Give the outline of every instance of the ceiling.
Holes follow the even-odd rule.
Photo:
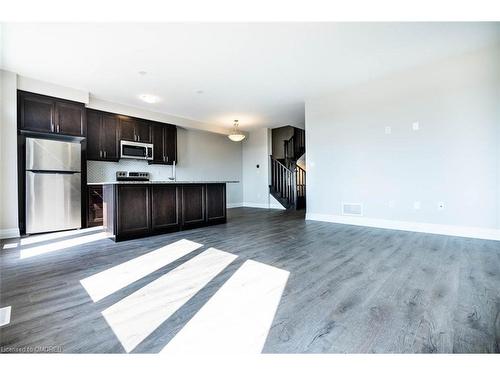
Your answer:
[[[3,24],[3,68],[28,77],[87,91],[97,98],[197,120],[209,124],[230,127],[234,118],[239,118],[242,130],[248,130],[254,127],[273,127],[287,125],[304,126],[304,102],[306,98],[330,93],[351,85],[488,45],[499,41],[500,23],[243,23],[235,24],[208,23],[132,24],[114,23],[88,24],[13,24]],[[138,99],[140,94],[153,94],[161,100],[150,105]]]

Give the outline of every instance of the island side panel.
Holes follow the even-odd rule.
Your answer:
[[[108,184],[103,186],[103,228],[107,235],[114,239],[116,235],[116,200],[116,185]]]

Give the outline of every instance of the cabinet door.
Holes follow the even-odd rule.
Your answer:
[[[136,135],[135,131],[136,123],[134,119],[123,117],[125,118],[120,118],[120,139],[123,140],[133,141],[137,141]]]
[[[180,207],[178,187],[164,184],[165,185],[152,185],[152,230],[158,230],[179,227],[179,211]]]
[[[226,197],[225,184],[207,184],[206,189],[207,222],[218,221],[225,221],[226,217]]]
[[[159,124],[151,124],[151,129],[153,148],[153,160],[149,163],[161,164],[165,162],[164,144],[164,140],[165,136],[164,126]]]
[[[103,186],[92,185],[88,187],[88,209],[87,214],[89,227],[103,225]]]
[[[18,96],[19,109],[20,113],[20,128],[24,130],[29,130],[41,132],[54,132],[54,100],[33,94],[21,93]]]
[[[103,160],[112,161],[119,161],[119,121],[117,116],[109,114],[102,114],[102,124],[101,147],[103,151]]]
[[[146,234],[150,231],[150,200],[149,187],[145,185],[118,185],[117,212],[117,217],[118,233],[124,236]]]
[[[100,160],[102,155],[101,152],[101,133],[102,117],[101,113],[93,110],[88,110],[87,113],[87,160]]]
[[[81,104],[61,102],[56,101],[55,106],[55,124],[57,133],[76,136],[84,136],[84,106]]]
[[[140,142],[147,143],[151,143],[151,132],[150,125],[147,121],[137,121],[136,124],[136,129],[135,131],[137,136],[137,140]]]
[[[173,164],[173,161],[177,161],[177,130],[176,126],[171,125],[167,125],[165,129],[165,153],[167,164]]]
[[[181,204],[182,218],[182,226],[191,227],[202,225],[205,221],[205,190],[204,185],[192,184],[187,185],[182,185],[182,200]]]

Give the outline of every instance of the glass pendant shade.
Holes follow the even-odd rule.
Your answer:
[[[242,141],[246,136],[239,130],[238,125],[238,120],[234,120],[233,130],[232,130],[231,134],[228,135],[228,137],[231,141],[238,142]]]

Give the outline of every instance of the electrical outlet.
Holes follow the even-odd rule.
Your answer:
[[[419,124],[419,122],[415,122],[412,124],[412,128],[414,131],[418,131],[420,129]]]
[[[415,201],[413,204],[413,208],[416,210],[420,210],[421,208],[421,202],[419,201]]]
[[[390,126],[386,126],[385,129],[385,134],[391,134],[392,132],[392,128]]]
[[[443,202],[439,202],[438,205],[438,210],[444,210],[445,208],[445,203]]]

